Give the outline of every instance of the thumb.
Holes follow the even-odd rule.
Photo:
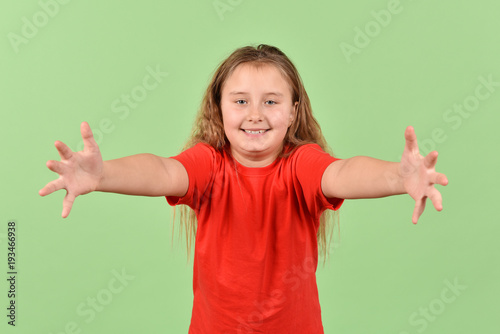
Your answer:
[[[62,217],[64,218],[68,217],[76,197],[68,192],[67,193],[63,200],[63,206]]]
[[[83,140],[84,146],[84,151],[96,152],[100,152],[98,145],[95,140],[91,129],[89,124],[86,122],[82,122],[81,125],[81,135]]]

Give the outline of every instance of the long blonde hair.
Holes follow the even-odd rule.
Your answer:
[[[206,90],[193,126],[191,135],[182,150],[190,148],[201,142],[208,144],[218,150],[223,150],[229,142],[224,131],[221,108],[220,104],[223,85],[239,64],[248,63],[257,66],[270,64],[275,66],[284,76],[292,89],[292,103],[298,102],[296,114],[293,122],[286,133],[283,144],[283,150],[279,156],[283,157],[289,155],[298,147],[305,144],[316,143],[326,152],[333,155],[323,135],[319,124],[312,114],[311,104],[297,69],[285,54],[279,48],[269,45],[261,44],[256,47],[252,46],[247,46],[236,49],[230,56],[219,64]],[[330,248],[333,224],[329,224],[330,218],[338,219],[338,211],[333,212],[333,217],[330,210],[325,210],[320,219],[320,224],[317,235],[320,255],[323,255],[325,261],[330,252]],[[180,209],[180,235],[185,231],[188,260],[190,258],[191,250],[196,234],[197,222],[195,212],[183,204]],[[174,221],[172,233],[173,239],[175,222],[175,206],[174,208]],[[293,147],[285,153],[285,147]]]

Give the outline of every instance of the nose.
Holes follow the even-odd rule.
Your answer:
[[[247,117],[249,121],[262,121],[263,117],[263,112],[262,114],[261,106],[257,105],[252,105],[248,108],[248,112]]]

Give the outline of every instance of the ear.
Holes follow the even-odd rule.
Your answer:
[[[298,102],[297,100],[294,104],[292,112],[290,114],[290,119],[289,126],[291,126],[296,117],[298,109]]]

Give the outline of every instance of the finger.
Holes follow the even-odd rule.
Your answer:
[[[75,198],[76,197],[69,193],[67,193],[63,200],[63,206],[62,217],[64,218],[68,217],[69,214],[73,205]]]
[[[56,173],[61,174],[65,171],[64,170],[65,165],[62,163],[58,161],[50,160],[51,161],[47,161],[46,166],[52,171]]]
[[[46,185],[40,190],[39,191],[39,195],[41,196],[45,196],[50,194],[56,191],[64,188],[64,183],[62,179],[58,179],[50,182]]]
[[[82,122],[81,125],[81,135],[83,140],[84,146],[84,150],[86,151],[95,152],[99,152],[99,148],[93,136],[92,130],[87,122]]]
[[[419,150],[416,135],[412,126],[408,126],[405,131],[406,147],[409,151],[416,155],[417,154],[419,154]]]
[[[73,153],[69,147],[67,145],[60,141],[56,141],[55,144],[56,149],[57,149],[59,154],[61,158],[62,159],[66,160],[70,159]]]
[[[448,184],[448,180],[445,174],[435,172],[431,178],[431,182],[434,182],[432,183],[437,184],[445,186]]]
[[[426,201],[426,197],[423,197],[423,198],[417,201],[416,202],[413,214],[412,219],[413,224],[416,224],[419,218],[423,212],[425,208]]]
[[[428,168],[432,168],[436,165],[438,156],[438,152],[436,151],[431,151],[424,159],[424,166]]]
[[[443,209],[442,202],[442,197],[439,191],[433,187],[432,188],[430,191],[427,195],[429,199],[430,199],[434,206],[437,211],[441,211]]]

